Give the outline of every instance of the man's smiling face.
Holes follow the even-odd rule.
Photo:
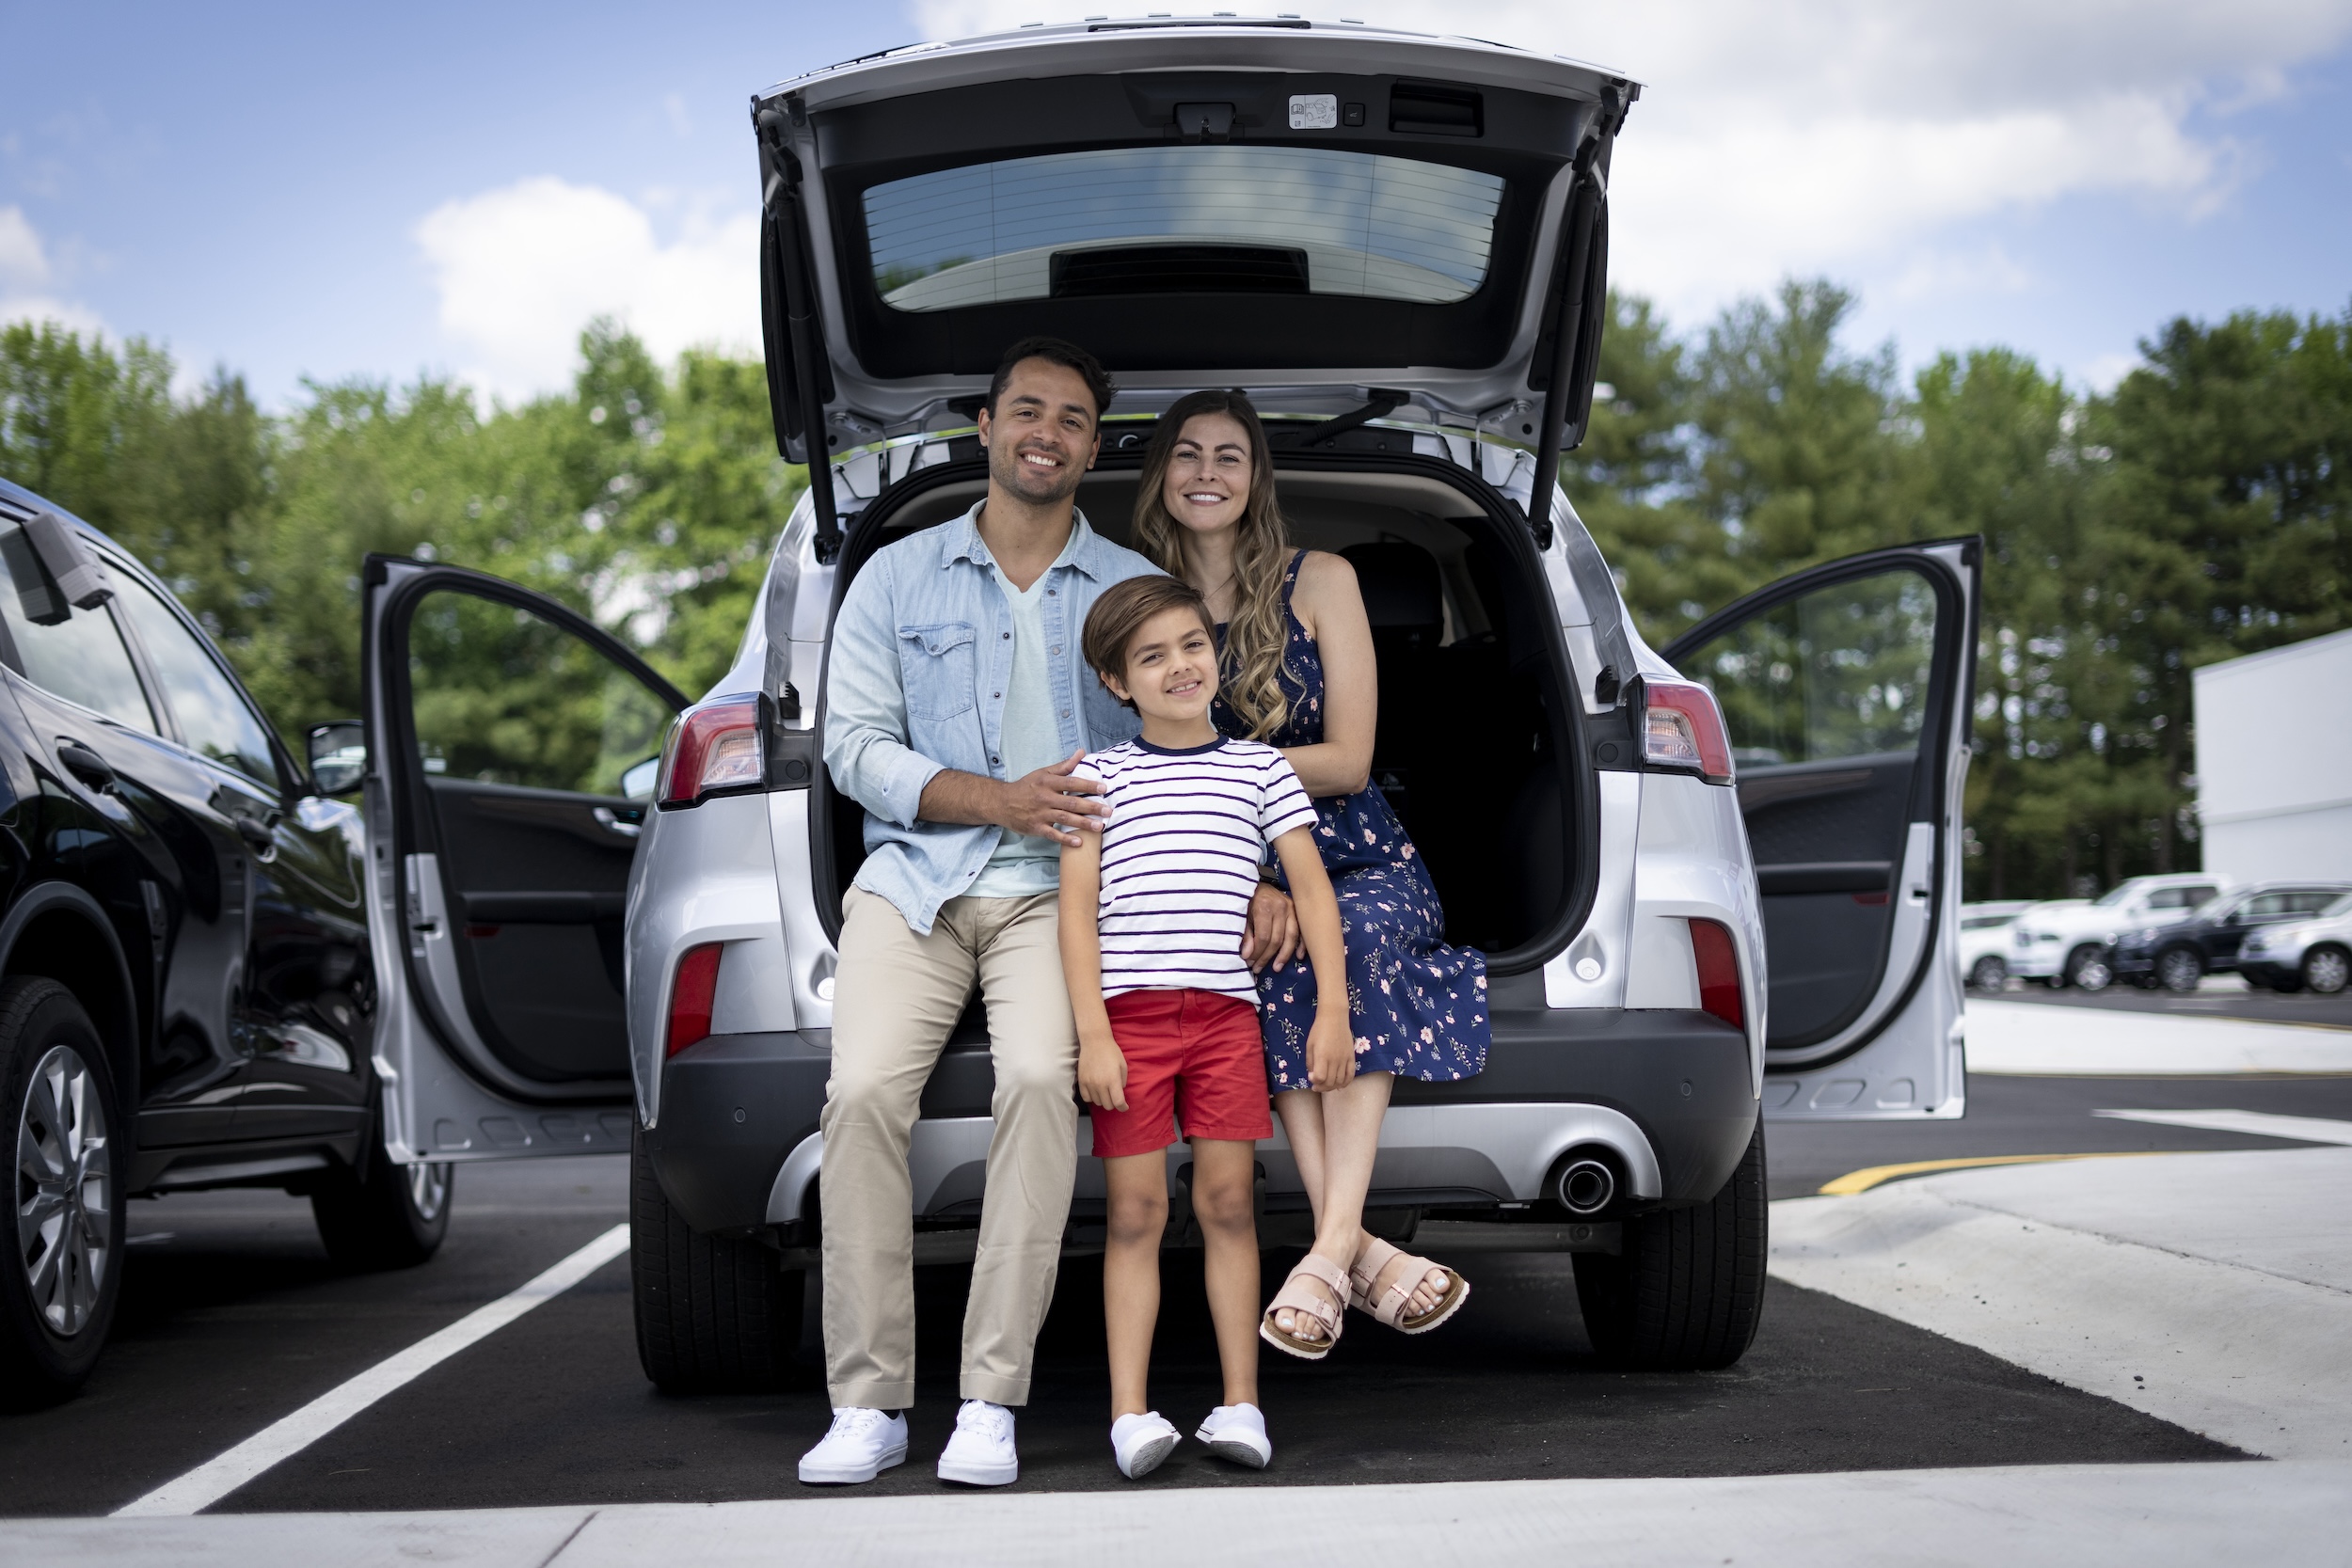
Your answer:
[[[998,487],[1032,504],[1048,504],[1073,496],[1085,471],[1094,465],[1098,443],[1098,409],[1083,377],[1071,369],[1039,357],[1020,361],[1013,369],[993,412],[983,407],[978,417],[979,435],[988,451],[992,480]]]

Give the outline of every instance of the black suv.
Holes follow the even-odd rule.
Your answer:
[[[2195,990],[2205,974],[2236,971],[2240,948],[2248,935],[2259,927],[2318,913],[2352,890],[2352,884],[2316,882],[2273,883],[2237,889],[2210,901],[2183,922],[2123,933],[2115,943],[2111,962],[2117,979],[2145,989],[2162,988],[2183,993]]]
[[[19,486],[0,484],[0,1109],[15,1148],[15,1254],[0,1265],[0,1396],[20,1403],[69,1393],[91,1369],[107,1335],[121,1279],[126,1198],[223,1186],[271,1186],[310,1196],[322,1236],[337,1259],[361,1266],[422,1261],[446,1231],[451,1180],[447,1164],[396,1165],[383,1156],[373,1052],[376,985],[364,895],[366,844],[358,809],[333,795],[359,788],[359,725],[321,725],[307,767],[291,756],[198,626],[153,578],[102,535]]]

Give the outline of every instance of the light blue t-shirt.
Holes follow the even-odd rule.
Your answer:
[[[1041,573],[1026,591],[1017,590],[997,567],[993,574],[1008,604],[1014,646],[1002,719],[1000,751],[1006,779],[1017,779],[1062,759],[1041,609],[1046,576]],[[1058,884],[1058,846],[1048,838],[1017,835],[999,829],[1000,841],[967,894],[983,897],[1020,897],[1056,890]]]

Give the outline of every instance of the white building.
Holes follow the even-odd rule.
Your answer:
[[[2296,878],[2352,879],[2352,631],[2344,631],[2198,669],[2194,672],[2195,743],[2203,868],[2236,881]]]

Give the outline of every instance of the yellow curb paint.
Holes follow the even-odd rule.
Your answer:
[[[2192,1151],[2169,1150],[2125,1150],[2079,1153],[2038,1154],[1958,1158],[1908,1163],[1864,1168],[1842,1176],[1819,1188],[1819,1196],[1855,1196],[1885,1182],[1908,1177],[1958,1169],[2092,1159],[2131,1157]]]

